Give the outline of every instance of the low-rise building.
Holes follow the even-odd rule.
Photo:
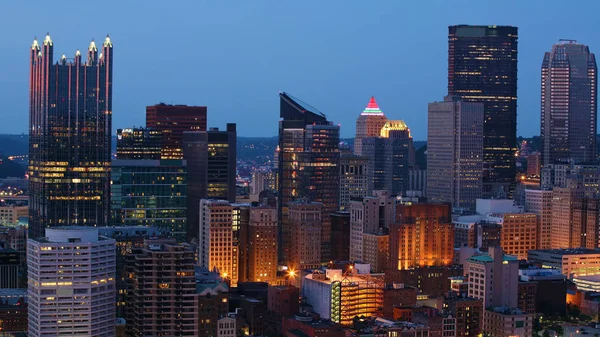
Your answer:
[[[597,275],[600,274],[600,249],[574,248],[570,249],[561,249],[533,250],[529,251],[527,259],[528,261],[541,264],[542,268],[555,268],[568,277],[577,276]]]
[[[497,307],[491,310],[485,310],[484,315],[484,333],[491,337],[531,336],[533,333],[533,321],[535,317],[535,314],[526,313],[518,309],[510,309],[506,307]]]

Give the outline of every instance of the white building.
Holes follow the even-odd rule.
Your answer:
[[[374,196],[364,198],[360,201],[351,200],[349,205],[350,217],[350,246],[349,257],[351,261],[359,261],[364,262],[363,252],[364,252],[363,234],[378,234],[381,228],[388,227],[390,223],[394,221],[396,204],[394,199],[390,197],[388,192],[384,191],[373,191]]]
[[[218,320],[217,337],[236,337],[236,322],[235,318],[234,318],[227,316]]]
[[[49,337],[54,336],[115,336],[116,295],[115,284],[116,260],[116,248],[115,241],[98,235],[98,229],[91,227],[61,227],[46,229],[46,238],[28,240],[27,256],[28,262],[28,324],[29,336]]]

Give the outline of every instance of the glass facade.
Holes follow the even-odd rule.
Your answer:
[[[484,102],[483,152],[484,168],[483,192],[485,197],[495,197],[510,194],[514,188],[516,172],[515,154],[517,150],[516,134],[517,112],[517,52],[518,28],[509,26],[481,26],[460,25],[449,27],[448,95],[460,97],[464,102]]]
[[[541,110],[542,166],[572,160],[576,163],[596,161],[597,100],[597,67],[594,53],[589,52],[589,47],[572,40],[563,40],[553,46],[551,52],[545,53],[542,65],[541,94]]]
[[[185,239],[187,216],[187,192],[186,171],[183,160],[114,160],[112,167],[112,182],[111,186],[112,196],[112,220],[114,226],[152,226],[179,239]]]
[[[41,45],[35,40],[32,45],[30,53],[29,185],[30,191],[29,235],[33,238],[43,236],[46,227],[65,226],[104,226],[108,224],[110,204],[110,153],[111,147],[113,46],[109,36],[105,39],[99,55],[97,45],[92,40],[87,53],[87,60],[83,61],[78,50],[72,60],[63,55],[57,63],[53,62],[53,42],[48,34]]]
[[[131,128],[127,129],[117,129],[117,159],[126,159],[143,160],[145,159],[156,160],[160,159],[161,153],[161,139],[162,135],[160,131],[144,128]]]

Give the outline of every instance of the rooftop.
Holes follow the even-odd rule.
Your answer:
[[[600,254],[600,249],[577,248],[570,248],[566,249],[557,249],[535,250],[528,251],[531,253],[547,253],[551,254],[568,255],[572,255],[595,254]]]
[[[488,262],[492,262],[494,261],[492,257],[488,254],[483,254],[481,255],[473,256],[468,259],[468,261],[479,262],[487,263]],[[503,257],[503,261],[518,261],[516,257],[511,255],[508,255],[504,254]]]

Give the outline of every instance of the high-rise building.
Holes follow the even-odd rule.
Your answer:
[[[538,151],[527,156],[527,176],[530,177],[540,177],[541,171],[541,155]]]
[[[16,250],[8,248],[4,248],[0,247],[0,289],[19,288],[19,278],[20,258],[20,254]]]
[[[130,297],[126,303],[129,307],[126,321],[129,329],[135,336],[197,336],[198,305],[196,291],[196,284],[194,276],[194,252],[183,244],[178,244],[173,240],[146,240],[143,247],[134,249],[131,254],[126,257],[126,277],[130,279],[131,289],[126,290]],[[109,299],[114,302],[114,296]]]
[[[350,226],[349,230],[350,240],[350,246],[349,257],[350,261],[366,262],[364,257],[365,245],[365,239],[364,234],[379,234],[387,231],[390,224],[394,221],[395,207],[395,202],[387,191],[375,191],[373,196],[360,199],[351,200],[349,207],[350,215]]]
[[[339,210],[339,160],[340,156],[339,147],[339,126],[334,124],[327,120],[325,115],[309,105],[285,93],[280,93],[279,151],[278,164],[279,193],[278,212],[278,218],[281,223],[279,237],[279,258],[281,263],[289,261],[290,235],[291,228],[288,219],[288,203],[301,198],[314,202],[322,203],[322,217],[323,221],[321,229],[321,256],[324,260],[328,260],[330,255],[331,229],[329,214]]]
[[[571,160],[575,162],[596,162],[597,104],[597,67],[594,53],[590,52],[589,47],[572,40],[560,40],[550,51],[545,53],[542,65],[541,90],[541,146],[542,165],[546,165]]]
[[[200,202],[200,222],[198,242],[199,243],[198,260],[199,265],[209,270],[216,269],[223,278],[230,280],[232,286],[236,286],[238,281],[238,253],[237,248],[234,250],[233,206],[227,201],[223,200],[214,200],[202,199]]]
[[[404,121],[400,120],[389,120],[383,126],[378,137],[368,137],[362,139],[362,155],[368,159],[368,191],[381,190],[388,190],[394,195],[401,196],[408,189],[409,183],[409,168],[414,162],[414,152],[413,143],[410,131]]]
[[[266,207],[258,207],[249,209],[249,220],[247,246],[248,252],[248,271],[247,273],[249,282],[266,282],[270,284],[275,284],[277,269],[277,212],[276,208]],[[240,249],[244,249],[243,245]]]
[[[517,150],[516,132],[517,114],[517,52],[518,28],[509,26],[487,26],[458,25],[449,27],[448,88],[448,95],[460,97],[465,102],[484,102],[483,151],[484,166],[483,197],[494,197],[511,193],[514,186],[516,171],[515,154]]]
[[[111,173],[111,189],[112,195],[111,204],[112,224],[118,226],[153,226],[175,238],[185,239],[187,226],[187,199],[186,169],[183,160],[125,160],[117,159],[112,162]]]
[[[346,210],[350,202],[350,198],[362,198],[368,196],[368,159],[366,158],[350,154],[348,155],[342,155],[340,159],[340,210]]]
[[[572,218],[573,230],[573,235],[579,235],[579,245],[572,247],[575,248],[580,247],[593,249],[599,247],[600,233],[600,200],[591,198],[576,198],[572,204],[573,220]]]
[[[482,195],[483,144],[484,104],[480,102],[468,102],[447,96],[443,102],[430,103],[428,110],[427,168],[427,190],[426,194],[430,202],[450,202],[454,208],[460,209],[475,210],[475,200]]]
[[[579,248],[581,241],[581,231],[577,232],[574,227],[573,216],[574,209],[573,205],[576,199],[583,197],[583,193],[581,189],[569,187],[555,187],[552,192],[552,208],[551,241],[551,248],[559,249],[562,248]]]
[[[451,219],[451,204],[413,204],[411,205],[398,205],[396,211],[396,223],[390,224],[390,261],[387,267],[393,271],[420,267],[441,266],[447,266],[453,264],[454,244],[454,229]]]
[[[374,97],[371,97],[370,101],[359,117],[356,122],[356,133],[354,141],[354,153],[359,156],[363,156],[362,145],[362,139],[370,137],[379,137],[381,129],[387,121],[385,114],[380,109]]]
[[[111,159],[113,46],[109,36],[104,41],[100,55],[94,40],[90,43],[87,54],[87,60],[83,61],[79,50],[71,60],[64,55],[54,64],[53,42],[48,34],[41,45],[34,39],[30,53],[30,112],[29,135],[29,184],[30,200],[29,238],[43,237],[45,228],[60,226],[104,226],[108,224],[110,203],[110,163]]]
[[[491,247],[488,253],[468,258],[465,267],[465,273],[468,277],[469,285],[469,296],[477,299],[481,299],[485,308],[505,306],[509,308],[516,308],[518,301],[519,261],[514,256],[506,255],[500,247]]]
[[[206,131],[207,127],[207,106],[168,105],[161,103],[156,105],[146,107],[146,127],[159,131],[161,134],[161,159],[183,159],[183,133],[186,131]]]
[[[291,235],[289,266],[291,270],[301,270],[311,268],[318,268],[323,260],[320,247],[321,247],[323,219],[322,203],[314,202],[305,202],[300,200],[294,202],[288,203],[289,209],[289,222]]]
[[[162,135],[160,131],[146,128],[130,128],[126,129],[117,129],[117,159],[122,160],[159,160],[161,157],[161,139]]]
[[[525,211],[536,214],[538,223],[537,232],[537,249],[549,249],[553,246],[551,245],[552,227],[552,200],[553,190],[541,190],[525,189]]]
[[[332,238],[336,238],[332,241],[331,250],[331,261],[349,261],[350,239],[350,213],[346,211],[340,211],[331,214],[331,232]]]
[[[192,240],[198,237],[197,229],[199,224],[199,205],[201,199],[209,199],[226,200],[230,202],[235,202],[236,190],[236,147],[237,139],[236,124],[228,122],[226,130],[220,130],[216,128],[212,128],[208,131],[183,132],[184,157],[187,169],[188,203],[188,240]]]
[[[43,239],[29,238],[27,254],[28,264],[28,313],[29,335],[38,336],[80,335],[95,336],[116,336],[115,322],[116,304],[115,273],[116,250],[115,241],[98,235],[98,229],[91,227],[69,226],[67,227],[47,228]]]

